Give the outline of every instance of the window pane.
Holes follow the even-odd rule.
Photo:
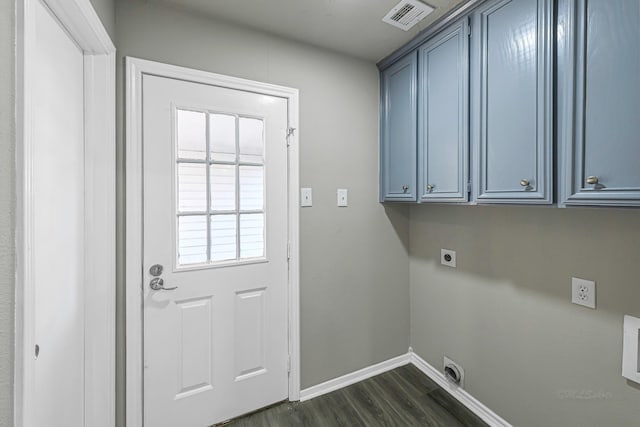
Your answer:
[[[206,211],[206,193],[207,189],[206,180],[206,165],[200,164],[178,163],[178,212],[202,212]]]
[[[213,261],[236,260],[236,217],[235,213],[230,215],[215,215],[211,217],[211,260]]]
[[[235,210],[235,206],[236,194],[235,195],[236,184],[235,165],[212,165],[210,168],[211,192],[211,207],[212,211]]]
[[[252,258],[264,256],[264,214],[242,214],[240,217],[240,258]]]
[[[177,126],[178,154],[179,158],[190,159],[206,159],[206,138],[205,113],[182,110],[177,110]]]
[[[241,166],[239,169],[240,191],[240,210],[262,210],[264,206],[264,168],[261,166]]]
[[[259,163],[263,163],[264,145],[263,136],[264,126],[263,121],[259,119],[243,118],[239,118],[239,134],[240,156],[240,161],[252,162]]]
[[[182,265],[203,263],[207,262],[207,235],[206,216],[185,216],[178,218],[178,263]]]
[[[236,120],[235,116],[219,114],[210,114],[209,121],[211,159],[217,161],[236,161]]]

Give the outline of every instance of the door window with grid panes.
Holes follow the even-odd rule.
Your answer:
[[[177,267],[224,264],[265,258],[265,177],[264,154],[264,121],[260,118],[243,116],[231,113],[221,113],[177,108],[175,112],[176,167],[177,197],[176,209],[177,227]]]

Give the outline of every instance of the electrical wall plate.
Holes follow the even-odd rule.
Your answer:
[[[640,365],[639,354],[640,332],[640,319],[632,316],[626,315],[624,316],[623,331],[623,351],[622,372],[622,376],[632,381],[640,384]]]
[[[465,372],[461,365],[460,365],[445,355],[443,358],[443,371],[448,381],[454,385],[464,388],[464,380]],[[452,373],[458,377],[458,381],[456,381],[451,377]]]
[[[456,252],[452,250],[446,249],[441,249],[441,264],[449,267],[456,268]]]
[[[310,188],[301,188],[300,203],[302,208],[303,207],[312,207],[312,189]]]
[[[348,205],[348,190],[346,189],[338,189],[337,192],[337,206],[340,207],[347,207]]]
[[[575,277],[572,277],[572,303],[594,309],[596,308],[596,285],[594,281],[592,281]]]

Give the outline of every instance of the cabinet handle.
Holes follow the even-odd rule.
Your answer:
[[[429,183],[426,187],[427,191],[430,192],[434,189],[434,185],[430,184]]]
[[[525,179],[523,179],[520,181],[520,185],[523,187],[529,187],[530,183],[529,180]]]
[[[599,178],[596,176],[588,176],[586,182],[589,184],[594,185],[599,183]]]
[[[409,186],[407,185],[403,185],[402,188],[405,193],[409,188]]]

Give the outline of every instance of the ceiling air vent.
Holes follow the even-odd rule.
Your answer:
[[[401,29],[407,31],[433,11],[434,8],[416,0],[401,0],[382,20],[382,21]]]

